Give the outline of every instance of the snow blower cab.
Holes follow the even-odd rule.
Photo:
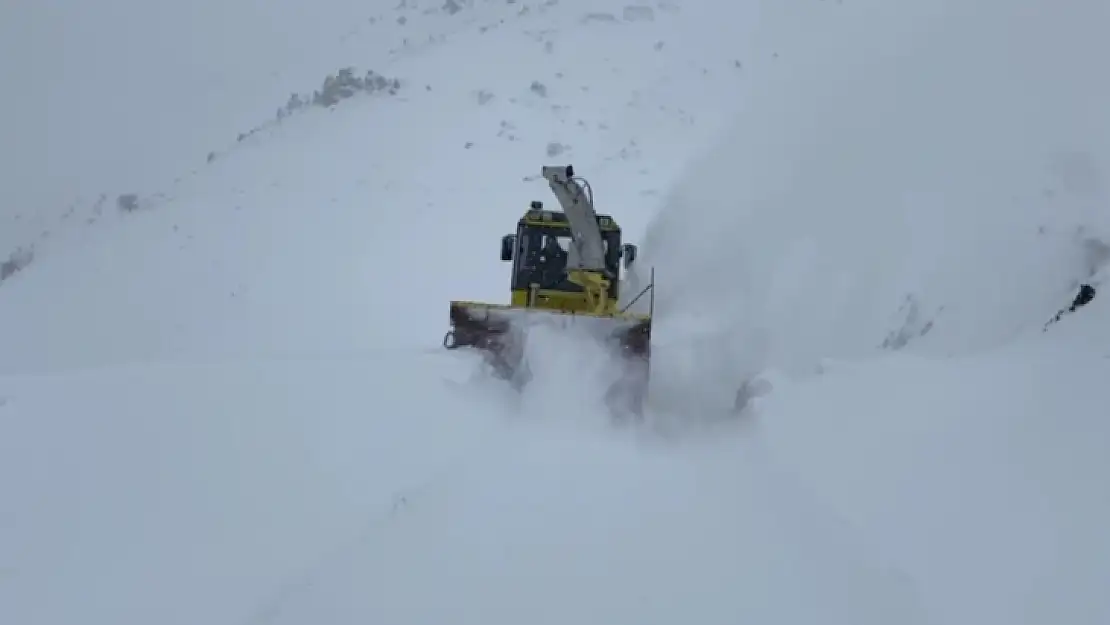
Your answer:
[[[546,210],[541,201],[535,201],[518,222],[516,233],[503,236],[501,243],[501,261],[512,263],[511,278],[511,306],[529,307],[577,313],[594,311],[594,306],[587,296],[586,287],[571,280],[568,268],[576,266],[579,252],[575,245],[571,225],[565,212]],[[608,283],[601,312],[612,314],[619,312],[617,308],[620,295],[620,276],[621,260],[626,268],[635,261],[637,248],[630,244],[622,245],[620,226],[609,215],[597,215],[596,220],[602,243],[602,274]]]
[[[639,414],[647,384],[652,315],[625,312],[646,293],[651,292],[651,309],[654,301],[653,281],[623,308],[619,307],[621,267],[629,268],[636,261],[636,246],[622,243],[622,229],[611,216],[596,214],[589,182],[575,177],[572,166],[542,167],[542,173],[563,210],[549,210],[536,200],[518,221],[516,231],[501,238],[501,260],[510,264],[510,301],[508,305],[460,301],[451,301],[450,316],[452,328],[443,341],[446,348],[475,347],[485,351],[499,376],[519,382],[526,368],[521,349],[529,326],[540,323],[564,327],[586,328],[591,335],[614,348],[621,355],[625,369],[609,395],[623,397],[623,405]]]

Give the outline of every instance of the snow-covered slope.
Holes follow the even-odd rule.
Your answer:
[[[1102,298],[1041,332],[1099,258],[1107,167],[1106,95],[1095,78],[1106,11],[1096,3],[1008,2],[987,9],[946,3],[789,3],[434,2],[375,7],[341,2],[314,11],[305,35],[328,45],[292,47],[282,36],[234,58],[235,105],[214,105],[180,140],[172,158],[204,143],[213,160],[169,184],[138,173],[141,210],[74,227],[0,287],[0,621],[25,623],[279,623],[452,622],[1099,623],[1109,618],[1110,555],[1100,534],[1110,510],[1099,486],[1110,429],[1100,418],[1110,312]],[[594,401],[596,352],[568,352],[565,337],[536,336],[529,347],[548,378],[519,397],[483,377],[473,357],[439,350],[449,298],[505,300],[505,276],[495,248],[530,199],[549,199],[536,173],[550,162],[571,162],[592,181],[601,208],[618,216],[659,276],[653,411],[646,428],[611,429]],[[348,64],[397,79],[400,85],[261,125],[286,98]],[[713,422],[733,402],[737,384],[755,374],[756,395],[740,419]],[[269,33],[297,33],[297,7],[278,3]],[[244,140],[211,145],[208,137],[255,128]],[[205,85],[182,77],[182,93]]]
[[[14,225],[6,219],[20,213],[26,221],[38,218],[43,229],[55,229],[61,216],[72,206],[76,217],[87,217],[100,193],[153,192],[203,164],[206,153],[221,147],[283,102],[289,93],[313,85],[344,60],[339,52],[352,35],[372,26],[369,20],[393,18],[394,0],[332,0],[321,6],[285,0],[264,3],[205,0],[184,3],[111,0],[94,4],[61,0],[48,3],[5,3],[0,10],[0,73],[19,97],[8,97],[0,106],[0,133],[5,139],[0,185],[5,191],[2,228],[8,232]],[[369,38],[383,56],[390,46],[399,46],[404,33],[390,29],[376,29]]]
[[[438,344],[449,297],[504,298],[505,268],[494,263],[499,234],[509,231],[529,199],[550,200],[544,182],[533,180],[543,162],[573,162],[597,187],[600,207],[622,216],[633,236],[642,228],[684,159],[699,142],[717,132],[740,86],[726,51],[707,52],[712,40],[677,40],[672,22],[697,18],[658,9],[651,20],[602,19],[622,15],[621,6],[545,5],[522,7],[480,3],[454,15],[410,9],[389,14],[415,34],[409,51],[390,56],[376,48],[379,21],[366,32],[368,55],[379,73],[402,82],[395,95],[380,93],[344,102],[333,110],[312,107],[243,139],[196,174],[140,199],[143,209],[111,227],[88,230],[70,247],[38,256],[34,269],[39,278],[5,282],[4,325],[42,329],[10,337],[0,371],[208,354],[347,349],[384,340]],[[332,71],[362,57],[352,52],[331,63]],[[470,27],[452,31],[455,17],[468,23]],[[393,324],[387,335],[374,330],[379,323]],[[669,153],[666,159],[648,159],[651,152]],[[398,314],[412,322],[397,328]]]

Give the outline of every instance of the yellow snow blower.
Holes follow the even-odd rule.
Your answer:
[[[523,351],[529,327],[542,324],[586,330],[592,336],[613,348],[623,366],[605,397],[611,411],[623,415],[641,416],[648,386],[652,313],[654,309],[654,279],[626,305],[619,308],[621,260],[627,269],[635,262],[637,247],[621,242],[621,229],[611,216],[596,214],[589,182],[575,176],[572,166],[543,166],[541,172],[562,207],[561,211],[546,210],[540,201],[532,202],[529,210],[518,220],[516,233],[503,236],[501,243],[501,261],[512,262],[510,304],[451,301],[450,306],[451,329],[443,339],[446,349],[469,347],[483,351],[497,376],[510,381],[519,389],[531,379]],[[643,295],[650,292],[650,306],[647,315],[627,312]]]

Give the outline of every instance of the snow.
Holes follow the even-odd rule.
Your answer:
[[[33,263],[0,283],[0,623],[661,623],[668,622],[1092,624],[1110,620],[1110,553],[1103,381],[1110,372],[1110,311],[1105,296],[1110,91],[1098,79],[1109,12],[1100,2],[742,2],[443,2],[211,3],[153,6],[121,0],[102,7],[4,6],[0,41],[39,63],[9,64],[41,90],[44,108],[9,98],[2,123],[14,146],[1,169],[9,203],[0,214],[0,252],[34,245]],[[606,354],[586,341],[537,327],[527,347],[537,381],[519,396],[486,374],[473,356],[440,348],[450,299],[505,303],[507,275],[496,250],[530,200],[552,201],[538,168],[568,162],[591,181],[601,211],[615,216],[642,254],[626,288],[635,291],[654,266],[658,284],[649,421],[617,428],[601,411]],[[292,93],[318,88],[323,75],[349,65],[400,80],[397,93],[374,92],[263,125]],[[1046,327],[1084,281],[1101,288],[1094,302]],[[116,194],[138,192],[140,210],[117,211]],[[732,413],[738,387],[745,384],[745,410]]]

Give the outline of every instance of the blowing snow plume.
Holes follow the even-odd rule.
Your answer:
[[[699,162],[693,164],[646,233],[642,267],[658,267],[657,334],[660,344],[686,344],[691,326],[720,353],[714,360],[714,376],[734,379],[765,367],[807,370],[822,357],[857,357],[884,344],[949,352],[995,346],[1027,329],[1037,329],[1074,295],[1076,286],[1091,275],[1090,241],[1109,240],[1107,178],[1110,156],[1110,89],[1100,77],[1110,46],[1103,33],[1110,22],[1110,5],[1100,1],[994,0],[977,3],[867,0],[853,3],[765,3],[745,67],[748,86],[733,130]]]

